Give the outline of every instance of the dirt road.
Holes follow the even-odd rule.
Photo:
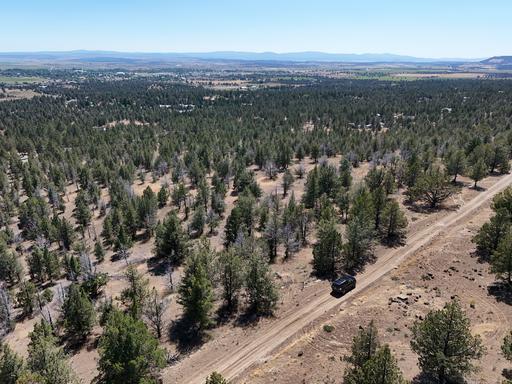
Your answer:
[[[312,322],[335,307],[345,305],[347,301],[360,293],[369,286],[375,283],[383,276],[399,265],[407,258],[421,248],[427,245],[437,236],[442,236],[445,228],[448,228],[464,220],[470,220],[473,212],[483,204],[512,183],[512,174],[503,177],[485,191],[479,193],[476,197],[438,221],[433,225],[427,227],[411,235],[407,240],[407,244],[400,248],[391,249],[381,254],[375,264],[367,267],[366,271],[358,276],[358,284],[356,289],[341,298],[331,297],[329,284],[325,283],[325,288],[316,296],[302,306],[297,307],[295,311],[286,314],[272,322],[271,326],[261,330],[248,339],[242,341],[227,354],[220,354],[207,363],[195,370],[194,375],[187,378],[187,383],[196,384],[204,384],[205,377],[213,371],[218,371],[229,380],[233,380],[253,364],[263,361],[267,357],[276,349]]]

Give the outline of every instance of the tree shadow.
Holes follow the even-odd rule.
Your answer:
[[[93,335],[83,337],[79,337],[63,336],[61,339],[62,343],[64,346],[64,351],[69,354],[72,355],[78,354],[81,350],[85,348],[88,352],[96,350],[98,347],[99,341],[99,337],[93,337]]]
[[[172,322],[169,328],[168,334],[169,340],[175,343],[180,354],[189,354],[198,349],[208,340],[208,338],[204,331],[199,331],[187,321],[184,319],[179,319]]]
[[[485,191],[487,189],[483,187],[478,185],[476,186],[473,185],[471,188],[476,191],[481,192]]]
[[[400,235],[398,236],[393,236],[389,238],[383,238],[381,241],[382,244],[389,248],[398,248],[406,245],[406,236],[404,235]]]
[[[235,319],[236,319],[237,315],[237,306],[238,305],[234,304],[230,307],[225,303],[221,306],[220,306],[216,312],[217,317],[216,319],[217,325],[222,325],[226,324]]]
[[[504,368],[502,371],[502,376],[506,378],[508,380],[512,380],[512,369],[510,369]]]
[[[411,384],[438,384],[439,380],[431,374],[421,372],[416,376],[412,379]],[[450,378],[446,378],[446,383],[449,384],[462,384],[467,382],[461,377],[452,377]]]
[[[456,211],[460,206],[456,204],[448,205],[442,203],[434,207],[428,204],[420,204],[412,202],[407,201],[403,203],[410,211],[418,213],[426,214],[430,214],[441,211]]]
[[[476,250],[470,253],[470,257],[475,258],[476,258],[478,263],[481,264],[489,263],[490,259],[490,255],[486,254],[486,253]]]
[[[260,314],[257,313],[250,309],[247,310],[239,314],[234,323],[235,326],[242,328],[247,328],[254,327],[259,323],[260,319],[267,316]]]
[[[160,257],[154,256],[147,260],[148,271],[153,274],[157,276],[163,276],[167,274],[169,265],[168,266],[168,261]]]
[[[494,296],[497,301],[505,303],[512,306],[512,287],[508,283],[500,282],[496,282],[488,287],[488,293],[493,296]]]

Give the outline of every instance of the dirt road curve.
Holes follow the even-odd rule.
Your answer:
[[[277,348],[310,323],[328,311],[337,306],[343,306],[349,299],[360,293],[366,288],[399,265],[408,257],[422,247],[430,243],[433,238],[439,235],[443,236],[444,228],[448,228],[464,220],[469,220],[474,211],[506,187],[512,183],[512,174],[505,176],[488,189],[480,193],[476,197],[434,224],[412,235],[405,246],[389,250],[381,255],[375,263],[367,268],[365,272],[358,276],[358,283],[357,288],[342,298],[335,298],[330,295],[330,287],[326,282],[324,290],[303,306],[297,307],[297,310],[277,319],[268,327],[247,340],[241,340],[239,345],[232,349],[229,354],[220,354],[215,359],[196,370],[195,374],[187,379],[187,383],[194,384],[202,384],[208,374],[215,370],[221,373],[231,381],[255,363],[262,361],[267,357]]]

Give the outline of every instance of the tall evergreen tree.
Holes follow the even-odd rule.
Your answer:
[[[158,225],[156,232],[155,251],[157,257],[168,259],[171,263],[179,265],[186,257],[189,250],[189,246],[187,237],[181,226],[180,221],[176,213],[172,211],[166,218],[163,223]]]
[[[419,365],[424,373],[432,375],[438,383],[444,384],[462,378],[467,374],[473,372],[475,368],[472,361],[479,359],[485,351],[479,336],[473,336],[470,331],[470,322],[457,300],[446,304],[443,309],[430,311],[423,321],[414,323],[412,331],[411,347],[419,356]]]
[[[107,384],[156,384],[159,371],[165,364],[165,355],[163,350],[159,347],[157,339],[150,333],[143,322],[114,309],[110,314],[103,334],[99,342],[99,351],[100,357],[98,366],[100,373],[100,382]]]
[[[277,304],[278,295],[271,276],[271,271],[268,265],[261,256],[258,251],[251,253],[249,258],[245,281],[246,281],[246,286],[250,308],[255,314],[265,315],[272,314]]]
[[[84,339],[91,332],[96,320],[94,307],[90,300],[78,284],[71,284],[68,291],[62,307],[64,320],[64,326],[68,335],[73,338]]]
[[[210,317],[214,299],[213,292],[212,282],[208,273],[207,267],[199,252],[195,251],[188,257],[183,278],[179,290],[179,297],[178,301],[183,307],[183,319],[192,326],[195,331],[201,333],[211,324],[212,320]]]
[[[317,242],[313,248],[313,265],[316,275],[323,277],[333,277],[341,260],[342,248],[343,246],[341,234],[337,231],[335,223],[333,220],[322,220],[319,224],[318,229]]]

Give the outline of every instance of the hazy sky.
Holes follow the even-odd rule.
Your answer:
[[[87,49],[92,50],[189,52],[224,50],[289,52],[310,50],[340,53],[393,53],[429,57],[486,57],[494,55],[512,55],[512,0],[222,0],[0,0],[0,51],[30,51]]]

